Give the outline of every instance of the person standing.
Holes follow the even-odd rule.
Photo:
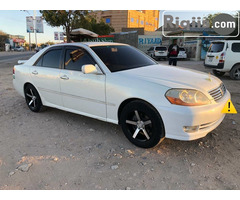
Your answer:
[[[177,64],[177,58],[179,51],[179,46],[177,44],[177,39],[175,39],[174,41],[173,39],[173,44],[170,45],[168,49],[168,51],[169,65],[171,65],[176,66]]]

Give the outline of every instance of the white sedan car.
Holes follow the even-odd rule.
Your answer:
[[[128,45],[116,43],[71,43],[67,44],[54,45],[46,48],[36,54],[27,61],[20,61],[19,65],[15,65],[13,71],[13,83],[15,88],[25,99],[30,110],[34,112],[39,112],[43,106],[48,106],[98,119],[116,124],[120,124],[125,135],[132,143],[140,147],[146,148],[155,147],[164,137],[181,140],[193,140],[203,137],[218,126],[222,121],[225,115],[221,111],[230,97],[230,93],[225,88],[222,82],[217,78],[208,74],[183,68],[161,65],[145,54],[135,48]]]

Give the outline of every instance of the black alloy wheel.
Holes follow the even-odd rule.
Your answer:
[[[125,135],[129,140],[131,142],[137,146],[140,147],[145,148],[149,148],[153,147],[157,145],[161,142],[165,135],[164,126],[161,118],[158,112],[150,105],[149,104],[142,101],[137,100],[132,102],[131,102],[124,107],[121,114],[120,119],[120,123],[122,127],[122,129]]]

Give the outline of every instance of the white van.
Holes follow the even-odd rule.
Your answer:
[[[218,76],[222,76],[227,72],[229,72],[231,79],[240,80],[240,40],[219,40],[221,41],[216,41],[212,42],[209,48],[204,62],[204,66],[214,69],[213,70],[214,75]]]
[[[167,57],[168,50],[166,46],[152,46],[154,47],[150,47],[147,51],[147,54],[156,60],[160,60],[162,57],[162,59],[166,59]]]

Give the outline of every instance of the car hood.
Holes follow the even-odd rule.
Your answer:
[[[221,81],[216,77],[206,73],[181,67],[175,67],[166,65],[162,65],[158,64],[159,65],[152,65],[129,70],[127,70],[119,72],[119,73],[123,74],[137,77],[142,79],[160,84],[170,88],[180,88],[199,89],[204,91],[208,91],[214,89],[220,85]]]

